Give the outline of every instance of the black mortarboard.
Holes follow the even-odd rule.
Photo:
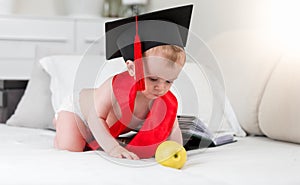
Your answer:
[[[105,23],[106,39],[106,56],[107,60],[123,56],[124,60],[134,60],[134,40],[136,33],[136,17],[138,20],[138,32],[140,39],[141,43],[142,51],[143,52],[153,47],[166,44],[175,45],[182,47],[186,45],[193,5],[187,5],[185,6],[177,7],[158,11],[127,18]]]

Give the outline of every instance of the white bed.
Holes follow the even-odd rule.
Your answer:
[[[156,164],[154,159],[131,161],[123,159],[113,160],[102,152],[87,152],[75,153],[53,149],[52,145],[55,132],[46,128],[53,128],[52,121],[56,100],[60,101],[61,97],[57,94],[73,92],[73,85],[75,76],[79,75],[77,69],[78,65],[88,64],[87,69],[100,69],[102,59],[85,56],[84,60],[79,56],[53,56],[47,57],[36,63],[26,90],[13,116],[4,124],[0,124],[0,184],[26,184],[30,185],[39,184],[120,184],[124,185],[141,184],[194,184],[223,184],[274,184],[300,184],[300,180],[298,172],[300,168],[300,145],[272,140],[266,137],[250,137],[238,138],[238,142],[210,149],[189,151],[188,160],[184,167],[180,170],[168,168]],[[257,105],[258,99],[252,98],[249,102],[244,104],[236,109],[242,121],[247,121],[251,127],[259,128],[257,120],[263,114]],[[204,121],[212,115],[206,110],[211,110],[210,102],[211,96],[203,92],[208,89],[201,82],[201,97],[196,96],[201,103],[198,108],[179,104],[184,111],[191,112],[198,109],[199,115],[203,116]],[[243,135],[238,128],[239,124],[234,117],[233,111],[227,111],[225,106],[224,125],[231,125],[236,135]],[[117,60],[106,65],[104,76],[122,69]],[[188,74],[197,75],[192,64],[186,64]],[[267,123],[273,124],[282,119],[273,119]],[[283,121],[281,122],[288,125],[283,128],[290,129],[294,127],[288,127],[289,122]],[[199,80],[204,78],[198,75],[191,78]],[[194,100],[193,95],[182,95]],[[250,94],[246,97],[262,97]],[[237,79],[234,75],[232,82]],[[236,85],[239,89],[244,86]],[[229,39],[226,43],[233,43]],[[244,100],[243,96],[238,100]],[[259,81],[255,79],[255,84]],[[181,82],[186,85],[186,81]],[[239,41],[244,39],[235,39]],[[66,65],[68,69],[66,74]],[[94,67],[90,67],[93,63]],[[61,82],[56,84],[53,82]]]
[[[108,157],[102,152],[87,152],[75,153],[57,150],[53,148],[52,144],[54,136],[54,131],[42,129],[36,129],[8,126],[4,124],[0,124],[0,184],[31,184],[122,184],[124,185],[131,184],[224,184],[300,184],[300,178],[298,178],[300,149],[299,145],[273,141],[264,137],[247,137],[238,139],[238,142],[204,150],[194,150],[188,152],[188,159],[184,167],[180,170],[176,170],[158,165],[153,158],[151,159],[139,161],[130,161],[123,159],[111,161],[112,158]]]

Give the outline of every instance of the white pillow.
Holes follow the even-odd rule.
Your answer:
[[[262,95],[264,94],[266,84],[281,56],[281,50],[275,39],[268,33],[261,32],[258,30],[231,30],[227,32],[221,33],[207,43],[218,60],[223,76],[225,82],[226,92],[235,111],[238,119],[243,129],[250,134],[263,135],[259,125],[258,114],[259,107]]]
[[[39,62],[36,62],[33,67],[33,71],[32,71],[30,80],[26,88],[25,92],[16,109],[14,113],[7,121],[7,125],[16,126],[35,128],[46,129],[54,129],[53,126],[52,121],[54,114],[50,99],[51,95],[49,87],[50,78],[48,74],[43,70]]]
[[[219,92],[218,89],[212,89],[211,83],[206,75],[204,74],[205,72],[202,66],[200,66],[188,58],[185,65],[178,78],[173,85],[171,90],[177,98],[179,103],[179,107],[178,114],[198,116],[204,123],[208,125],[212,132],[230,132],[237,136],[243,137],[247,135],[246,134],[239,124],[238,120],[230,102],[225,92]],[[218,102],[217,98],[213,95],[212,91],[217,91],[214,92],[216,96],[221,97],[219,101],[223,102]],[[217,115],[219,118],[216,119]],[[220,107],[223,105],[225,107]],[[217,108],[213,106],[218,106]]]
[[[59,111],[60,106],[65,98],[66,97],[84,88],[98,87],[102,83],[109,77],[126,70],[126,65],[122,58],[111,60],[109,62],[105,60],[104,56],[95,56],[89,55],[85,56],[75,55],[64,55],[58,56],[51,56],[41,59],[40,62],[43,67],[51,77],[50,88],[52,95],[51,100],[55,112]],[[187,62],[179,77],[175,82],[171,89],[177,98],[179,103],[178,114],[195,115],[201,118],[206,123],[208,123],[211,116],[212,106],[212,97],[210,87],[205,77],[202,73],[199,72],[193,63]],[[227,98],[225,100],[225,115],[222,123],[220,123],[220,127],[225,126],[239,136],[245,136],[245,134],[239,125],[234,112]],[[225,129],[224,128],[217,128],[219,129]]]
[[[300,98],[299,96],[300,92],[300,58],[293,56],[282,56],[282,58],[274,70],[270,77],[265,89],[259,108],[259,125],[264,134],[269,137],[273,139],[297,143],[300,144],[300,114],[299,116]]]
[[[113,75],[125,70],[125,64],[122,59],[112,60],[106,63],[104,56],[96,56],[88,55],[90,56],[74,55],[58,55],[41,58],[40,63],[45,70],[51,77],[50,84],[50,90],[52,94],[51,99],[53,108],[55,112],[59,109],[61,104],[66,97],[81,90],[83,88],[89,88],[98,87],[106,79]]]

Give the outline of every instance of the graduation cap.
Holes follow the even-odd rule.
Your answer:
[[[142,53],[154,47],[162,45],[176,45],[183,48],[186,45],[193,5],[187,5],[185,6],[177,7],[153,12],[136,16],[105,23],[106,41],[106,59],[108,60],[119,57],[123,57],[125,61],[130,60],[135,61],[136,78],[141,80],[138,81],[138,90],[144,90],[143,71],[143,64],[141,63]]]

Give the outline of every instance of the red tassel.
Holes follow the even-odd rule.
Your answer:
[[[136,33],[134,43],[134,54],[135,72],[137,83],[137,91],[141,91],[145,90],[144,73],[142,57],[142,51],[140,38],[138,34],[138,18],[136,15]]]

